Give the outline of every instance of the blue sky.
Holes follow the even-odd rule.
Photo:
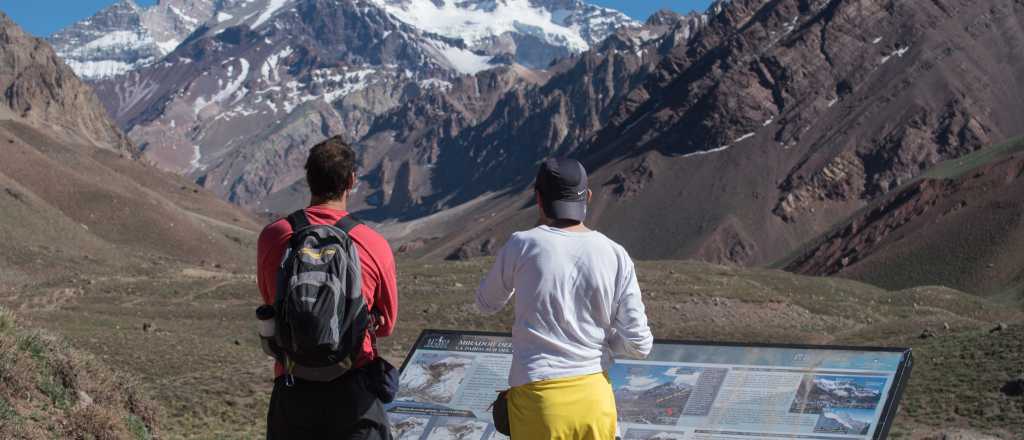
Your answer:
[[[74,22],[88,17],[104,7],[115,2],[115,0],[0,0],[0,10],[12,17],[17,23],[29,32],[38,36],[46,36]],[[652,13],[660,9],[669,9],[684,13],[694,10],[704,11],[712,0],[588,0],[592,3],[617,9],[638,20],[644,20]],[[135,0],[139,5],[149,5],[155,3],[155,0]]]

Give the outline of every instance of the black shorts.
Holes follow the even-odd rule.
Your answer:
[[[391,435],[382,403],[366,386],[367,377],[364,371],[355,370],[332,382],[314,382],[297,379],[292,387],[287,387],[283,376],[275,380],[267,417],[267,440],[292,440],[296,439],[327,440],[391,440]]]

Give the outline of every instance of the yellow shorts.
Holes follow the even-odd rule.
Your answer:
[[[589,375],[540,381],[512,388],[508,394],[511,435],[512,440],[615,440],[617,412],[611,384],[606,374],[598,373]]]

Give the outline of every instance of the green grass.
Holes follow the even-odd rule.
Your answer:
[[[959,158],[948,160],[937,164],[921,175],[918,179],[950,179],[960,177],[978,167],[998,161],[1017,153],[1024,152],[1024,138],[1017,138],[1007,142],[983,148]]]
[[[912,373],[911,385],[905,396],[901,417],[924,426],[960,427],[987,433],[1002,438],[1019,438],[1024,434],[1019,428],[1024,425],[1024,398],[1005,396],[999,391],[1003,384],[1010,379],[1024,375],[1024,323],[1011,325],[1007,331],[995,333],[982,329],[934,338],[921,343],[916,347],[916,364]]]
[[[134,414],[129,414],[126,418],[125,422],[127,425],[130,433],[135,440],[151,440],[153,437],[144,421]]]

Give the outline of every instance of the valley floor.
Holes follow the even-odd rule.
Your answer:
[[[1024,313],[1018,305],[1009,306],[943,287],[923,287],[893,292],[845,279],[804,277],[773,270],[744,269],[691,262],[640,262],[639,275],[653,329],[657,338],[670,339],[904,346],[913,347],[917,362],[895,426],[892,438],[929,438],[960,429],[1007,438],[1021,438],[1015,427],[1024,426],[1024,399],[1001,394],[1001,384],[1024,373]],[[124,369],[139,377],[145,391],[163,405],[159,427],[166,438],[260,438],[264,428],[264,416],[271,386],[271,363],[258,349],[253,312],[258,300],[253,275],[232,273],[216,267],[192,267],[169,265],[105,277],[78,276],[40,285],[0,292],[0,302],[15,311],[24,325],[42,327],[64,335],[76,348],[91,352],[114,369]],[[480,316],[473,307],[473,290],[491,261],[483,259],[466,262],[399,263],[400,317],[396,335],[381,342],[384,354],[397,364],[424,328],[508,331],[513,320],[510,309],[496,318]],[[1000,322],[1008,324],[1003,331],[989,332]],[[921,338],[926,329],[934,336]]]

